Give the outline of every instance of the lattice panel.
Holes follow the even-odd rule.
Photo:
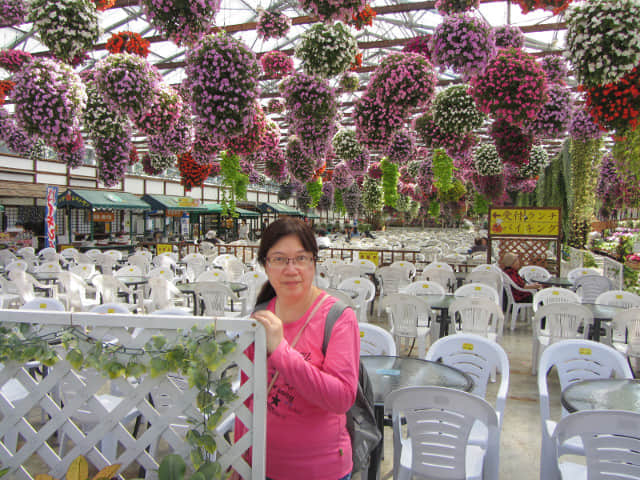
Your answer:
[[[121,472],[130,478],[139,476],[139,469],[143,468],[147,479],[156,479],[159,462],[168,453],[177,453],[188,462],[191,448],[185,441],[186,432],[191,428],[187,420],[199,418],[201,414],[195,405],[197,390],[189,388],[185,379],[173,374],[152,378],[146,375],[138,379],[121,379],[111,380],[92,370],[77,371],[64,359],[62,350],[59,361],[44,375],[32,375],[27,366],[9,362],[0,371],[0,464],[11,469],[11,477],[19,479],[32,479],[40,472],[62,479],[71,462],[82,454],[96,470],[114,463],[122,464]],[[81,314],[32,312],[0,310],[0,318],[5,326],[15,323],[32,323],[44,325],[41,330],[53,331],[73,325],[102,341],[133,348],[142,348],[154,335],[162,335],[171,343],[179,336],[204,333],[200,330],[191,333],[191,326],[203,327],[216,321],[216,330],[223,337],[236,336],[236,349],[216,371],[209,374],[218,379],[227,371],[239,367],[249,376],[237,393],[239,397],[229,405],[220,423],[235,413],[250,430],[238,444],[232,445],[217,431],[214,436],[218,446],[217,459],[225,470],[231,466],[247,478],[264,480],[264,460],[266,404],[266,356],[264,332],[254,321],[234,319],[218,319],[203,317],[173,317]],[[243,353],[252,343],[255,347],[258,368]],[[249,466],[242,457],[249,448],[253,448],[253,465]],[[252,413],[243,404],[252,395],[257,406]],[[176,330],[177,322],[182,330]]]
[[[549,269],[548,261],[550,248],[555,249],[556,241],[545,239],[544,240],[525,238],[497,238],[493,237],[491,241],[492,256],[498,259],[498,263],[501,263],[504,255],[508,252],[516,253],[519,257],[522,265],[537,265]],[[559,272],[557,265],[556,273],[558,276]]]
[[[611,280],[613,289],[623,289],[624,283],[624,266],[623,264],[612,259],[607,257],[603,257],[603,275]]]

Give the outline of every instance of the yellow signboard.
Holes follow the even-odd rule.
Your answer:
[[[359,251],[359,259],[364,259],[372,261],[376,266],[379,266],[379,253],[381,252],[373,251]]]
[[[560,208],[497,208],[490,210],[489,231],[491,236],[504,236],[519,235],[531,237],[541,236],[542,237],[551,237],[558,236],[560,231]]]
[[[173,246],[170,244],[157,244],[156,247],[156,255],[160,255],[160,254],[168,252],[171,253],[173,250]]]

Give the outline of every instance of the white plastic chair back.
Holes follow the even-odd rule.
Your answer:
[[[429,268],[431,269],[423,270],[418,280],[422,280],[439,283],[446,291],[453,292],[457,285],[457,280],[456,280],[454,272],[446,269],[439,269]]]
[[[228,306],[230,301],[236,301],[240,303],[239,299],[228,286],[222,283],[213,281],[209,282],[201,282],[194,288],[196,295],[196,301],[202,300],[204,307],[203,315],[208,316],[231,316]]]
[[[9,272],[13,270],[27,271],[29,268],[29,263],[26,261],[21,259],[17,259],[5,266],[5,272]]]
[[[584,339],[568,339],[556,342],[545,349],[540,358],[537,370],[537,382],[538,386],[542,437],[540,466],[541,478],[555,478],[554,464],[555,454],[555,449],[551,438],[557,423],[551,419],[551,415],[549,398],[548,373],[554,366],[558,376],[561,391],[573,383],[585,380],[601,378],[633,378],[633,374],[625,358],[614,349],[606,345]],[[568,449],[575,453],[582,453],[583,444],[578,444]],[[567,414],[563,409],[563,416]]]
[[[24,303],[20,308],[20,310],[38,310],[61,311],[65,311],[65,306],[58,300],[54,298],[44,297],[39,297]]]
[[[426,356],[426,360],[435,361],[440,361],[446,365],[459,369],[471,377],[474,383],[472,393],[482,398],[486,397],[487,384],[493,371],[500,371],[501,377],[496,399],[496,410],[501,426],[504,413],[509,384],[509,361],[506,353],[500,345],[481,336],[463,333],[455,335],[450,335],[437,340],[429,349]]]
[[[91,249],[85,252],[85,253],[91,258],[95,261],[101,254],[102,256],[102,251],[98,249]]]
[[[473,271],[467,274],[465,279],[465,283],[479,283],[488,285],[494,288],[500,297],[500,304],[502,304],[503,278],[503,271],[487,270],[485,271]]]
[[[395,261],[389,266],[404,269],[406,274],[409,281],[413,280],[416,274],[416,268],[414,264],[410,262],[403,260]]]
[[[144,276],[143,272],[139,266],[135,265],[126,265],[114,271],[114,276],[118,277],[137,276]]]
[[[203,254],[199,253],[192,253],[185,255],[182,259],[183,262],[188,263],[192,261],[197,261],[201,263],[206,263],[206,258]]]
[[[455,297],[482,297],[490,299],[494,301],[496,305],[500,305],[500,298],[499,294],[496,289],[489,285],[478,283],[469,283],[457,288],[454,292]]]
[[[33,258],[37,257],[34,247],[22,247],[16,251],[16,255],[25,258]]]
[[[168,280],[172,282],[174,281],[175,277],[174,271],[170,267],[164,266],[158,266],[160,267],[155,267],[149,270],[149,277],[151,278],[159,276]]]
[[[452,273],[454,272],[453,268],[448,264],[447,263],[434,261],[426,265],[424,269],[423,268],[423,273],[428,270],[433,270],[431,269],[440,270],[444,270],[448,271]]]
[[[169,255],[162,254],[153,258],[152,264],[157,267],[161,267],[170,268],[175,271],[176,265],[176,261],[173,257]]]
[[[382,302],[382,306],[386,312],[389,319],[391,332],[395,339],[399,351],[400,349],[399,341],[403,338],[407,338],[416,339],[418,343],[418,355],[423,358],[426,353],[426,338],[429,332],[429,322],[431,314],[431,310],[427,302],[419,296],[396,293],[385,296]]]
[[[640,461],[638,452],[640,451],[640,413],[625,411],[605,411],[589,410],[579,412],[564,418],[557,425],[551,441],[555,451],[561,453],[553,457],[554,467],[560,471],[561,478],[572,479],[583,478],[593,480],[640,478]],[[559,462],[564,446],[573,441],[577,436],[584,446],[585,462],[577,463],[566,461]]]
[[[602,293],[596,298],[595,303],[601,305],[605,305],[616,306],[626,308],[640,307],[640,296],[633,293],[621,290],[610,290]]]
[[[402,293],[419,296],[430,296],[430,298],[438,298],[442,299],[445,295],[445,290],[443,286],[436,282],[423,280],[419,280],[411,283],[403,288],[402,286],[400,293]]]
[[[171,281],[161,277],[153,277],[148,281],[146,290],[150,291],[148,297],[145,302],[145,311],[153,311],[163,309],[174,308],[173,299],[176,297],[183,297],[182,293]]]
[[[206,262],[203,258],[197,257],[193,257],[187,261],[184,276],[189,281],[195,281],[196,278],[206,270]]]
[[[264,283],[268,280],[267,276],[264,272],[255,270],[257,271],[248,271],[244,273],[240,280],[240,282],[247,285],[247,290],[241,293],[244,297],[247,308],[250,309],[255,306],[257,297]],[[249,313],[248,311],[244,313]]]
[[[106,303],[97,305],[88,310],[92,313],[109,314],[130,314],[130,312],[126,305],[121,303]]]
[[[378,281],[380,299],[384,299],[385,296],[399,292],[401,288],[409,284],[409,280],[404,269],[388,266],[378,268],[375,274]],[[379,302],[378,315],[382,312],[380,307],[382,302]]]
[[[457,331],[479,335],[490,339],[494,341],[499,341],[502,336],[504,317],[502,310],[499,307],[491,298],[469,296],[471,297],[461,297],[455,300],[450,306],[448,311],[452,324]]]
[[[371,281],[365,278],[357,276],[343,279],[338,286],[338,290],[341,290],[349,292],[355,292],[357,295],[353,301],[357,306],[357,312],[358,322],[366,323],[368,321],[367,314],[368,307],[374,299],[376,291],[375,286]]]
[[[14,261],[18,260],[17,256],[10,250],[8,249],[4,249],[0,250],[0,265],[5,266],[9,264]]]
[[[528,265],[520,268],[518,272],[521,277],[524,278],[527,283],[531,283],[536,282],[542,280],[546,280],[551,277],[550,272],[543,267],[534,265]]]
[[[385,399],[385,414],[391,414],[393,427],[394,458],[393,479],[410,479],[414,475],[424,478],[455,479],[477,478],[498,479],[499,445],[498,422],[495,410],[484,400],[475,395],[445,387],[408,387],[392,391]],[[468,445],[469,435],[475,422],[480,422],[486,427],[488,434],[487,448]]]
[[[77,260],[77,255],[81,253],[75,248],[71,247],[72,248],[67,248],[63,249],[60,253],[60,257],[66,261],[68,262],[73,260],[74,264]]]
[[[574,339],[580,336],[584,338],[588,335],[588,326],[593,320],[591,312],[581,305],[565,303],[554,303],[552,304],[544,305],[537,310],[534,316],[534,329],[537,334],[541,334],[550,337],[552,343],[564,339]],[[541,326],[541,321],[544,317],[546,320],[544,329]],[[580,326],[584,327],[583,333],[579,333],[578,330]]]
[[[206,271],[202,273],[197,277],[196,282],[229,282],[229,276],[227,272],[218,268],[214,268],[214,269]]]
[[[65,293],[63,297],[66,302],[66,308],[70,311],[84,311],[92,306],[96,305],[96,299],[87,299],[87,285],[82,277],[70,271],[65,271],[59,273],[58,282],[63,288]]]
[[[499,273],[503,272],[502,271],[498,265],[494,264],[489,264],[485,263],[476,266],[470,271],[472,272],[483,271],[487,272],[488,271],[495,271]]]
[[[582,303],[594,303],[599,295],[612,289],[612,285],[610,279],[601,275],[583,275],[578,277],[574,284],[576,292],[580,298]]]
[[[237,258],[233,256],[226,259],[223,263],[223,269],[227,274],[229,281],[239,281],[242,277],[246,270],[246,268],[242,261]]]
[[[85,281],[91,278],[95,273],[95,265],[92,263],[80,263],[69,268],[69,271],[79,276],[85,280]]]
[[[556,287],[551,287],[540,290],[533,295],[532,303],[532,307],[535,313],[541,306],[556,303],[580,303],[580,299],[576,293],[567,289]]]
[[[16,293],[20,296],[22,303],[26,303],[34,299],[35,297],[34,285],[39,285],[35,278],[26,272],[19,270],[14,270],[7,273],[10,280],[9,287],[15,289]]]
[[[118,261],[122,260],[123,256],[123,255],[122,251],[113,249],[112,249],[104,251],[106,252],[103,253],[112,257],[117,261]]]
[[[625,311],[617,313],[610,324],[614,333],[612,342],[615,349],[621,353],[630,357],[640,357],[640,307],[633,307]]]
[[[366,259],[357,259],[352,262],[352,264],[357,265],[360,269],[360,276],[371,275],[375,273],[377,266],[373,261]]]
[[[141,252],[137,252],[136,254],[132,255],[127,258],[127,263],[130,265],[137,266],[143,272],[143,276],[149,273],[151,262],[151,257],[146,255],[142,255]]]
[[[349,278],[358,277],[360,276],[360,267],[352,264],[340,264],[334,266],[331,273],[329,277],[331,287],[335,288],[339,288],[340,283],[345,279]]]
[[[101,253],[95,256],[95,262],[97,266],[100,266],[101,272],[104,274],[112,274],[114,266],[117,262],[117,259],[114,257],[105,253]]]
[[[322,289],[328,294],[337,299],[342,301],[346,305],[350,307],[355,311],[357,310],[357,306],[354,302],[353,298],[345,292],[337,289],[329,288]]]
[[[575,283],[578,278],[585,275],[598,275],[602,274],[597,270],[592,268],[578,267],[580,268],[575,268],[569,271],[567,275],[567,278],[571,283]]]
[[[360,356],[375,355],[379,355],[396,356],[396,346],[393,337],[390,332],[376,325],[365,323],[359,323],[360,335]]]
[[[118,301],[118,292],[123,291],[130,295],[134,292],[116,277],[112,275],[98,274],[91,279],[92,284],[96,287],[97,294],[97,298],[101,299],[101,303],[122,303]]]
[[[55,262],[59,261],[59,256],[55,248],[50,247],[46,247],[38,252],[38,257],[39,257],[45,262]]]
[[[62,272],[62,268],[59,262],[57,261],[43,262],[34,269],[38,273],[55,273]]]

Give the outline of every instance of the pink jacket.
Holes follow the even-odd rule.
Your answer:
[[[295,322],[284,325],[284,339],[277,348],[268,358],[268,384],[277,369],[281,374],[268,395],[267,406],[266,476],[275,480],[283,480],[304,478],[308,480],[337,480],[352,471],[351,444],[346,427],[346,413],[355,401],[358,380],[360,340],[356,316],[352,309],[346,309],[334,325],[326,356],[322,355],[325,320],[329,310],[336,300],[332,297],[327,298],[306,327],[294,349],[289,346],[320,297],[320,295],[304,316]],[[246,428],[237,419],[235,432],[238,439],[246,432]],[[274,311],[275,299],[269,303],[269,310]],[[249,357],[253,358],[253,347],[246,352]]]

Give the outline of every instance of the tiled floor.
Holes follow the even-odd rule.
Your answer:
[[[531,361],[532,333],[530,325],[520,323],[514,332],[505,329],[502,345],[508,355],[510,363],[510,383],[501,438],[500,459],[500,480],[539,480],[540,444],[540,424],[538,394],[536,377],[531,374]],[[381,479],[392,478],[393,452],[391,427],[385,427],[385,454],[381,472]],[[551,375],[549,379],[552,411],[552,415],[560,415],[559,387],[556,377]],[[490,403],[494,404],[498,382],[489,385],[487,399]],[[372,322],[384,327],[388,327],[384,314],[381,318],[373,317]],[[415,348],[411,355],[416,355]],[[360,477],[356,475],[356,480]]]

